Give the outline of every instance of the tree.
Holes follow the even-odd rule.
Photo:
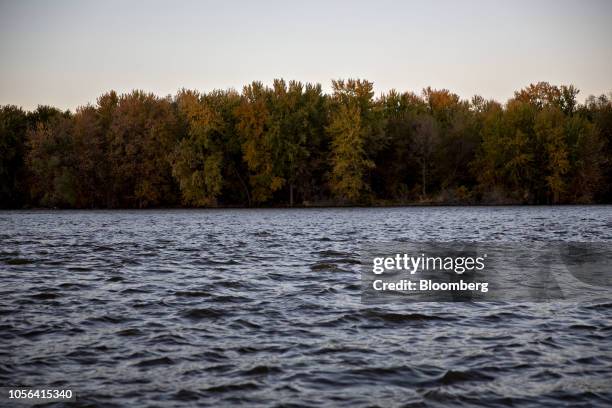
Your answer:
[[[281,188],[286,181],[282,176],[279,163],[275,161],[278,150],[274,139],[278,132],[270,127],[279,125],[271,122],[270,102],[272,91],[259,82],[254,82],[243,89],[241,105],[236,110],[238,118],[237,126],[242,142],[243,158],[247,165],[250,173],[249,182],[252,189],[252,200],[256,203],[263,203],[270,199],[273,193]]]
[[[378,150],[372,142],[380,129],[373,103],[373,84],[367,81],[350,79],[346,81],[340,80],[332,82],[333,89],[331,118],[327,130],[331,138],[331,160],[332,166],[330,178],[330,186],[333,194],[338,198],[346,202],[356,202],[365,199],[370,190],[366,178],[367,172],[375,167],[374,162],[367,156],[366,143],[374,151]]]
[[[443,194],[475,183],[469,169],[469,163],[473,161],[477,149],[480,142],[474,113],[470,104],[467,100],[461,100],[459,96],[446,89],[437,90],[429,87],[423,90],[423,99],[427,107],[427,111],[436,122],[438,142],[431,161],[436,164],[431,168],[431,182],[441,189]]]
[[[171,172],[170,155],[176,142],[178,122],[169,99],[161,99],[152,94],[148,94],[141,91],[135,91],[120,96],[109,129],[109,158],[111,169],[113,206],[141,208],[151,206],[173,204],[176,200],[176,188]]]
[[[486,201],[501,202],[524,202],[529,200],[530,192],[530,184],[533,177],[534,159],[532,141],[533,113],[529,104],[517,101],[510,101],[505,110],[498,103],[492,103],[481,105],[479,114],[481,142],[475,157],[470,165],[471,171],[475,176]]]
[[[322,94],[321,85],[276,79],[270,87],[254,81],[240,92],[216,90],[206,93],[182,90],[175,96],[162,98],[139,90],[118,96],[113,90],[100,96],[95,104],[80,107],[73,113],[42,105],[30,113],[11,105],[0,107],[0,207],[42,206],[76,208],[120,207],[141,208],[157,206],[286,205],[332,202],[337,204],[410,202],[421,199],[449,203],[575,203],[608,202],[612,199],[612,96],[590,96],[584,104],[578,104],[576,87],[539,82],[520,89],[505,105],[477,96],[468,101],[445,89],[426,88],[420,93],[391,91],[375,99],[372,82],[355,79],[332,81],[333,94]]]
[[[74,171],[79,176],[74,179],[75,201],[75,206],[79,208],[93,208],[107,205],[107,198],[108,180],[110,176],[110,170],[107,163],[108,145],[101,121],[96,107],[90,106],[78,108],[72,120],[71,140],[74,157],[73,161]]]
[[[75,186],[76,182],[74,144],[72,138],[72,121],[70,115],[58,115],[50,118],[45,122],[39,121],[34,129],[28,130],[28,145],[29,149],[26,160],[30,176],[30,191],[34,204],[53,207],[75,207],[77,199]]]
[[[569,167],[567,171],[567,191],[565,201],[572,203],[590,203],[595,202],[597,196],[605,187],[605,175],[604,171],[607,157],[605,150],[606,146],[597,127],[588,121],[584,116],[575,115],[565,120],[565,131],[568,151]]]
[[[269,101],[269,115],[268,133],[266,139],[270,146],[276,174],[280,175],[284,184],[289,184],[289,205],[293,206],[295,184],[297,180],[297,172],[308,155],[306,148],[306,135],[303,131],[304,118],[301,110],[303,86],[299,82],[291,81],[288,88],[284,80],[275,78]]]
[[[325,130],[328,123],[328,100],[322,92],[321,85],[317,84],[306,83],[301,94],[299,108],[296,114],[291,118],[292,128],[296,130],[294,140],[299,141],[298,154],[291,162],[290,172],[288,177],[290,186],[294,185],[298,196],[302,201],[315,199],[329,193],[324,190],[323,176],[328,172],[329,142],[328,136]]]
[[[577,105],[576,97],[579,92],[573,85],[568,86],[562,85],[561,87],[552,85],[547,82],[540,82],[535,84],[531,84],[527,87],[519,91],[515,92],[515,100],[531,104],[538,109],[542,109],[548,106],[555,106],[562,110],[564,114],[569,115],[573,113]]]
[[[410,92],[402,93],[392,90],[386,94],[384,94],[377,100],[382,116],[382,122],[384,126],[384,143],[374,158],[376,165],[372,177],[372,187],[377,196],[386,199],[399,199],[403,201],[413,199],[414,189],[408,187],[420,183],[421,178],[420,167],[412,160],[415,156],[413,143],[416,118],[427,111],[425,103],[420,96]]]
[[[22,205],[25,199],[26,191],[24,191],[25,179],[24,159],[26,144],[26,133],[28,126],[28,118],[26,113],[22,109],[12,105],[0,106],[0,153],[0,196],[0,208],[4,208],[17,207]]]
[[[179,113],[185,120],[187,124],[187,136],[179,142],[172,157],[172,171],[180,186],[183,202],[188,205],[203,206],[215,205],[222,189],[223,183],[222,169],[223,163],[223,149],[222,142],[215,137],[224,127],[223,119],[220,114],[207,104],[205,99],[196,92],[183,90],[178,94],[176,99]]]
[[[535,134],[539,143],[543,145],[545,153],[545,162],[540,165],[546,173],[545,179],[547,184],[549,199],[553,204],[559,203],[561,195],[566,190],[565,175],[569,169],[568,151],[565,139],[565,119],[561,110],[556,107],[547,107],[538,113],[534,126]]]
[[[304,182],[310,175],[308,168],[313,148],[320,148],[320,138],[324,130],[322,121],[324,108],[320,84],[305,84],[295,81],[290,81],[288,85],[281,78],[274,81],[269,108],[268,143],[270,143],[276,173],[282,177],[287,187],[289,198],[289,205],[293,206],[296,190],[302,197],[304,193]]]
[[[597,149],[601,153],[595,157],[599,157],[601,172],[601,188],[597,188],[597,193],[595,199],[601,202],[612,202],[612,92],[609,95],[591,96],[587,99],[585,105],[581,107],[581,114],[589,123],[593,125],[593,132],[598,135],[601,144],[598,148],[596,143],[592,148]]]

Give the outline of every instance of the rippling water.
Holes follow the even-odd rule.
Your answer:
[[[454,406],[478,403],[494,406],[568,405],[607,406],[612,402],[612,299],[574,303],[434,303],[370,305],[361,304],[359,254],[365,243],[396,240],[549,241],[585,241],[612,242],[612,207],[588,207],[323,209],[287,210],[47,211],[0,213],[0,384],[73,388],[79,405],[114,406],[213,406],[243,404],[249,406],[399,406],[408,405]]]

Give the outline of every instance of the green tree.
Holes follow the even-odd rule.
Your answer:
[[[560,202],[561,194],[565,191],[566,187],[565,176],[569,169],[568,149],[565,139],[565,118],[561,110],[555,107],[547,107],[538,113],[534,126],[535,133],[538,143],[542,144],[545,152],[545,161],[540,165],[546,174],[545,179],[547,184],[548,190],[549,201],[554,204]]]
[[[461,100],[459,96],[446,89],[437,90],[429,87],[423,90],[423,99],[427,107],[427,111],[435,121],[437,132],[437,144],[430,161],[431,165],[431,183],[436,189],[440,189],[442,193],[454,195],[454,191],[460,188],[464,189],[475,182],[469,170],[469,163],[473,161],[480,141],[477,124],[472,106],[467,100]]]
[[[20,108],[10,105],[0,106],[0,208],[4,208],[17,207],[23,205],[26,194],[24,190],[25,182],[24,158],[26,150],[26,133],[28,126],[28,118],[26,113]]]
[[[593,132],[598,135],[597,138],[601,141],[601,145],[599,149],[600,154],[596,156],[600,162],[601,172],[601,186],[597,189],[597,193],[594,199],[603,202],[612,202],[612,92],[609,95],[591,96],[587,98],[585,105],[581,107],[581,114],[589,123],[593,125]]]
[[[372,177],[372,187],[378,198],[387,199],[398,199],[402,201],[415,200],[422,190],[421,185],[421,168],[417,163],[414,143],[417,117],[426,113],[427,108],[422,98],[414,93],[407,92],[402,93],[392,90],[379,98],[377,103],[381,112],[384,129],[384,142],[374,158],[376,165]]]
[[[285,183],[279,164],[275,159],[277,155],[277,149],[274,138],[279,133],[270,127],[278,125],[271,122],[271,114],[270,109],[272,94],[272,90],[259,82],[255,82],[244,87],[240,106],[236,110],[238,118],[237,128],[242,141],[243,158],[250,172],[249,181],[252,191],[251,197],[254,203],[262,203],[268,201],[275,191],[279,190]]]
[[[320,146],[319,139],[324,130],[321,121],[321,116],[323,107],[321,89],[320,85],[307,84],[306,86],[296,81],[290,81],[288,85],[281,78],[274,81],[270,100],[268,134],[267,140],[271,147],[276,173],[281,175],[287,186],[289,198],[289,205],[293,206],[296,190],[302,197],[305,189],[303,181],[311,175],[308,168],[311,164],[309,161],[312,155],[312,149]]]
[[[179,115],[186,120],[188,129],[187,136],[180,141],[175,149],[172,162],[173,174],[179,183],[184,204],[202,206],[216,205],[223,186],[222,168],[223,164],[223,147],[220,141],[215,137],[224,127],[223,119],[220,114],[207,104],[205,99],[196,92],[183,90],[176,97]]]
[[[331,138],[331,166],[330,185],[332,193],[338,198],[346,202],[357,202],[366,199],[370,189],[367,179],[368,172],[375,167],[374,161],[369,158],[367,147],[371,147],[374,152],[377,148],[368,142],[374,141],[374,135],[378,134],[380,122],[378,122],[373,99],[373,83],[366,81],[349,79],[348,81],[338,80],[332,82],[333,90],[331,116],[327,131]]]
[[[572,203],[590,203],[595,202],[597,196],[605,186],[605,175],[604,171],[606,162],[606,146],[597,127],[588,121],[584,116],[575,115],[565,120],[565,130],[568,151],[569,167],[567,173],[567,193],[564,201]]]

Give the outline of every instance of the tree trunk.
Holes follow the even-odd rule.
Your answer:
[[[290,201],[290,207],[293,207],[294,201],[294,188],[293,183],[290,183],[289,189]]]

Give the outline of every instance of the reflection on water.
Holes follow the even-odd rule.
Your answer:
[[[0,385],[72,387],[80,404],[107,405],[256,405],[353,406],[417,404],[424,401],[433,406],[454,406],[482,401],[493,406],[577,403],[606,407],[611,403],[612,349],[612,299],[557,303],[400,303],[372,305],[361,304],[360,259],[363,246],[382,241],[438,241],[519,242],[579,241],[612,242],[612,207],[453,208],[426,208],[271,210],[0,212]],[[585,249],[577,247],[568,256]]]

